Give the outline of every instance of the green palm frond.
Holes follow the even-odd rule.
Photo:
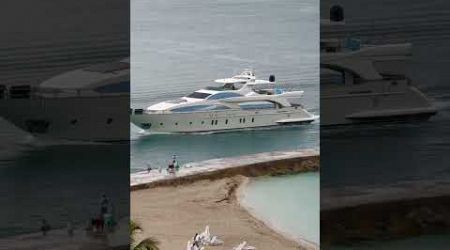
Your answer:
[[[130,235],[132,235],[136,232],[142,230],[141,226],[136,222],[132,220],[130,220]]]
[[[131,243],[130,250],[159,250],[159,246],[158,248],[159,242],[155,239],[150,237],[145,239],[141,241],[137,244],[136,245],[134,244],[135,240],[135,236],[138,231],[142,231],[142,229],[140,225],[136,222],[132,220],[130,220],[130,241]]]
[[[155,239],[153,238],[147,238],[143,240],[134,247],[133,250],[159,250],[158,244],[160,243]]]

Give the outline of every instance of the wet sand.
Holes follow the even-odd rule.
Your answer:
[[[237,176],[216,180],[203,180],[176,186],[164,186],[139,190],[131,192],[131,218],[140,224],[144,231],[138,235],[138,239],[151,236],[159,240],[161,249],[185,249],[187,241],[193,237],[195,233],[203,231],[206,225],[210,226],[211,234],[216,235],[224,241],[224,245],[220,246],[209,247],[208,249],[227,250],[231,249],[244,240],[259,250],[306,249],[305,247],[300,247],[298,243],[285,238],[255,218],[239,205],[237,197],[239,188],[246,182],[247,178],[242,176]]]

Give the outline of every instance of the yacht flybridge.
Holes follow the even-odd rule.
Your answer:
[[[124,60],[92,65],[88,67],[69,71],[50,78],[37,85],[14,85],[10,86],[0,85],[0,116],[13,124],[17,127],[36,136],[57,139],[89,141],[116,141],[129,140],[129,90],[130,84],[129,79],[130,67],[129,58]]]
[[[175,100],[171,100],[154,104],[145,109],[133,109],[131,117],[132,123],[145,130],[152,132],[172,133],[177,132],[185,133],[194,132],[221,131],[225,130],[275,126],[280,125],[309,123],[318,118],[304,109],[301,105],[291,103],[292,99],[298,99],[303,95],[304,91],[285,91],[271,87],[275,82],[274,76],[270,77],[269,81],[257,79],[252,71],[247,70],[231,78],[219,79],[215,80],[215,86],[207,87]]]
[[[360,39],[338,37],[343,35],[339,32],[333,33],[334,29],[341,30],[346,24],[342,21],[333,21],[337,18],[330,18],[329,22],[322,22],[321,31],[325,34],[320,43],[321,47],[321,72],[320,76],[321,88],[321,125],[334,125],[378,121],[389,121],[426,119],[437,113],[436,109],[424,94],[416,87],[412,85],[411,81],[406,75],[406,66],[412,55],[411,50],[412,45],[407,43],[399,44],[372,45],[361,43]]]

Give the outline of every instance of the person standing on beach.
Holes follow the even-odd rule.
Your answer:
[[[176,171],[179,171],[180,167],[176,159],[174,159],[173,162],[174,167]]]
[[[174,174],[175,172],[174,162],[172,160],[170,161],[169,162],[169,166],[168,164],[167,172],[170,174]]]

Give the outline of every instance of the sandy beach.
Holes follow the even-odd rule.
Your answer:
[[[263,223],[255,218],[239,205],[237,197],[238,191],[247,178],[242,176],[237,176],[216,180],[203,180],[176,186],[163,186],[139,190],[131,192],[131,218],[140,224],[144,231],[138,235],[138,238],[152,236],[160,242],[160,248],[169,250],[176,249],[185,249],[187,241],[191,239],[195,233],[203,231],[206,225],[210,226],[211,233],[218,236],[224,241],[224,245],[211,247],[206,249],[229,250],[244,240],[259,250],[288,249],[304,249],[297,243],[286,238],[274,231]]]

